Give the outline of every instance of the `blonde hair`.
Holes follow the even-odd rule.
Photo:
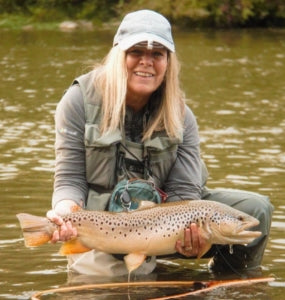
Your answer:
[[[110,51],[104,60],[101,66],[97,70],[97,75],[95,78],[95,88],[99,90],[102,95],[102,113],[101,130],[102,134],[112,131],[123,125],[125,117],[125,105],[127,90],[127,83],[126,52],[115,46]],[[161,96],[158,107],[154,116],[151,116],[142,138],[143,141],[150,138],[155,132],[165,130],[167,134],[170,138],[180,138],[183,130],[185,105],[184,102],[184,94],[180,88],[178,74],[179,76],[180,66],[175,53],[170,52],[168,56],[168,64],[164,80],[159,88]]]

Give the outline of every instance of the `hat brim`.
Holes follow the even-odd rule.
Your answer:
[[[148,33],[139,33],[141,34],[136,34],[130,35],[126,37],[118,43],[118,46],[124,51],[130,48],[136,44],[146,41],[149,41],[156,42],[162,45],[172,52],[175,52],[175,46],[162,37],[154,34]]]

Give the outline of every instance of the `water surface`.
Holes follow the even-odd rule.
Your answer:
[[[282,299],[285,289],[285,240],[284,236],[285,220],[284,188],[285,184],[285,144],[284,140],[285,122],[285,30],[263,30],[255,30],[175,32],[176,47],[182,68],[181,79],[187,98],[187,102],[197,117],[201,138],[201,149],[210,173],[208,186],[212,188],[222,187],[244,189],[269,195],[275,207],[271,235],[263,262],[263,276],[272,276],[276,278],[275,282],[268,284],[260,284],[248,287],[220,289],[194,299]],[[58,245],[47,245],[33,250],[25,248],[15,213],[23,212],[44,215],[49,208],[52,191],[54,159],[54,112],[60,97],[75,77],[87,71],[106,54],[112,42],[113,30],[65,33],[57,31],[0,31],[1,40],[0,55],[0,155],[1,210],[0,229],[0,299],[26,299],[38,291],[67,285],[66,260],[57,254]],[[139,280],[211,280],[214,276],[208,272],[206,260],[179,260],[170,264],[162,263],[157,272]],[[126,290],[95,291],[84,299],[115,299],[127,299]],[[98,282],[97,278],[68,278],[75,284]],[[129,299],[141,299],[140,291],[133,289],[129,294]],[[149,297],[162,296],[166,290],[149,291]],[[125,281],[127,278],[114,278],[113,281]],[[102,282],[111,280],[101,278]]]

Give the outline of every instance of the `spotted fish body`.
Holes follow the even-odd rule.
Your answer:
[[[162,204],[158,205],[152,204],[134,211],[117,213],[102,211],[86,211],[82,210],[63,217],[64,221],[70,221],[77,230],[78,234],[77,239],[64,243],[61,252],[67,254],[82,252],[94,249],[108,253],[133,254],[138,254],[143,256],[158,255],[165,255],[175,253],[175,246],[177,239],[183,242],[184,236],[184,231],[192,222],[198,225],[199,234],[208,242],[199,254],[199,258],[208,251],[212,244],[248,244],[261,234],[259,231],[247,231],[247,229],[259,225],[258,220],[244,213],[223,204],[211,201],[201,200],[193,200]],[[25,214],[20,214],[16,216],[19,218],[24,235],[26,246],[37,246],[50,240],[53,233],[57,226],[45,218],[38,217]]]

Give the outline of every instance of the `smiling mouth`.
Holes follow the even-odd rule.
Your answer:
[[[137,71],[136,73],[135,71],[135,75],[143,77],[153,77],[154,75],[150,73],[142,72]]]

